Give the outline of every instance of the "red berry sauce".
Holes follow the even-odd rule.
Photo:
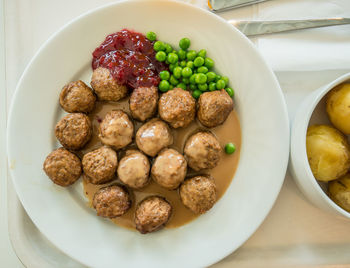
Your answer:
[[[112,77],[117,80],[119,84],[126,85],[132,89],[143,86],[158,86],[160,81],[159,72],[167,68],[165,64],[157,61],[155,58],[155,52],[153,48],[153,42],[149,41],[143,34],[124,29],[121,31],[108,35],[105,40],[93,53],[92,68],[104,67],[110,70]]]

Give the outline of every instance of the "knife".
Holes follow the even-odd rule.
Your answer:
[[[350,18],[330,18],[326,19],[319,19],[297,20],[290,20],[268,21],[243,21],[229,20],[228,22],[236,27],[243,33],[247,36],[251,36],[291,31],[302,29],[322,27],[339,25],[350,24]]]

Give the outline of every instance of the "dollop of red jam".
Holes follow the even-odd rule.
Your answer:
[[[102,44],[93,51],[92,69],[103,67],[109,69],[113,78],[117,80],[119,84],[126,85],[132,89],[143,86],[147,87],[152,86],[156,86],[160,83],[159,72],[167,68],[165,64],[157,61],[155,58],[155,52],[153,48],[153,42],[149,41],[143,34],[131,31],[127,29],[120,30],[121,31],[108,35]]]

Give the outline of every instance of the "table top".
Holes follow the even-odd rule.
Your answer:
[[[273,208],[267,218],[253,236],[240,249],[212,267],[231,267],[235,264],[239,267],[276,267],[285,266],[332,267],[336,265],[340,267],[350,263],[350,256],[348,252],[350,241],[349,222],[334,217],[312,206],[298,190],[288,171],[280,194]],[[52,1],[38,0],[27,1],[23,0],[13,1],[5,0],[6,62],[6,92],[1,91],[0,100],[0,108],[6,112],[4,106],[8,108],[17,82],[26,65],[39,47],[50,35],[71,19],[84,12],[105,3],[112,2],[108,0],[76,0],[73,5],[71,0]],[[333,80],[340,75],[350,71],[350,66],[348,70],[328,70],[313,72],[277,72],[276,74],[286,98],[290,117],[293,117],[299,103],[308,93]],[[1,137],[1,144],[5,145],[5,116],[1,116],[0,121]],[[6,233],[6,223],[0,222],[0,234]],[[252,6],[237,11],[238,15],[244,18],[244,12]],[[13,267],[20,267],[20,262],[14,261],[12,254]],[[205,6],[205,1],[192,1],[200,6]],[[6,186],[1,183],[1,193],[5,195]],[[6,171],[0,168],[1,176],[6,176]],[[1,154],[3,160],[0,164],[6,162],[5,156]],[[0,210],[5,208],[2,204]],[[3,257],[0,252],[0,260]],[[3,195],[0,200],[4,201]]]

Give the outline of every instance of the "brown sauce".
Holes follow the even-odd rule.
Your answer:
[[[233,142],[237,148],[236,152],[232,155],[228,155],[223,152],[218,166],[213,169],[200,172],[195,172],[188,168],[187,177],[191,177],[200,174],[211,174],[215,180],[217,187],[217,198],[221,198],[230,184],[234,176],[238,164],[241,144],[241,132],[238,117],[235,110],[229,116],[223,125],[217,127],[210,130],[218,139],[223,148],[227,142]],[[173,228],[181,226],[200,216],[193,213],[181,203],[177,190],[170,191],[161,187],[151,180],[150,184],[140,190],[131,190],[133,202],[131,209],[125,215],[111,220],[116,224],[131,229],[135,229],[134,218],[135,207],[141,200],[150,195],[159,195],[165,197],[171,204],[173,208],[173,214],[165,228]],[[93,124],[93,138],[82,152],[85,153],[95,149],[102,145],[98,138],[98,126],[105,114],[113,109],[121,109],[129,114],[128,99],[115,103],[98,103],[94,111],[90,116]],[[197,121],[193,121],[186,129],[172,129],[174,139],[174,143],[171,147],[183,153],[184,144],[189,136],[199,130],[206,130]],[[105,186],[116,183],[121,183],[117,179],[105,185],[95,185],[83,180],[84,192],[89,200],[89,206],[91,206],[93,196],[97,190]],[[135,132],[143,124],[134,120]],[[126,150],[118,152],[118,160],[120,160]],[[133,142],[127,149],[136,147]]]

